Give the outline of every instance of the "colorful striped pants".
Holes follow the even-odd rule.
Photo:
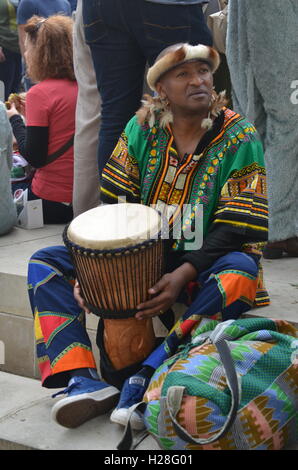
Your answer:
[[[70,370],[81,368],[95,368],[96,365],[90,342],[85,326],[85,316],[73,297],[74,271],[67,249],[62,246],[55,246],[38,251],[32,257],[29,264],[28,277],[29,296],[34,319],[37,356],[43,386],[50,388],[64,387],[68,383]],[[253,308],[258,283],[259,257],[239,252],[233,252],[218,259],[211,268],[199,275],[198,280],[200,288],[193,297],[192,303],[160,346],[146,359],[145,364],[156,368],[168,357],[174,353],[179,344],[189,333],[201,316],[218,316],[223,320],[238,318],[243,313]]]

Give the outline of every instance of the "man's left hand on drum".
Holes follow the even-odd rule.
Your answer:
[[[183,288],[191,281],[197,278],[197,270],[189,263],[185,263],[171,273],[165,274],[149,291],[153,298],[137,306],[138,312],[134,317],[140,320],[160,315],[168,310],[175,302]]]
[[[85,301],[81,295],[80,285],[79,284],[77,280],[76,279],[73,292],[75,300],[76,300],[78,304],[85,312],[85,313],[90,314],[91,312],[86,305]]]

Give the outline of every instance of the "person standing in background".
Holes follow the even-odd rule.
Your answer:
[[[83,17],[86,41],[90,48],[96,74],[98,88],[102,101],[101,124],[99,134],[98,159],[98,170],[100,175],[105,164],[112,152],[124,127],[139,107],[141,102],[146,64],[152,65],[159,53],[166,47],[179,42],[198,43],[212,46],[212,36],[206,24],[202,8],[209,1],[203,0],[137,0],[83,0]]]
[[[91,55],[90,50],[85,41],[82,16],[82,0],[78,0],[75,16],[73,40],[74,69],[78,87],[78,97],[76,111],[76,130],[74,142],[74,176],[73,199],[73,209],[75,218],[81,213],[93,208],[99,204],[99,198],[100,194],[99,189],[97,160],[98,132],[100,124],[100,96],[97,87],[96,78]]]
[[[16,20],[16,3],[9,0],[0,0],[0,81],[4,82],[5,93],[4,97],[6,101],[11,93],[17,93],[20,87],[22,70],[20,48],[19,48],[17,27]]]
[[[264,251],[264,257],[270,259],[281,258],[285,252],[290,256],[298,257],[298,213],[297,209],[298,193],[298,106],[293,98],[293,85],[298,76],[298,37],[297,33],[298,15],[298,2],[291,0],[273,0],[269,2],[264,0],[229,0],[227,43],[227,56],[233,88],[233,104],[236,111],[247,116],[255,125],[261,136],[265,150],[265,160],[267,173],[269,212],[269,242]]]
[[[21,54],[24,60],[24,55],[25,47],[24,49],[25,33],[25,26],[28,20],[34,15],[46,18],[52,15],[57,14],[64,14],[70,17],[72,12],[70,2],[67,0],[20,0],[17,12],[18,33],[19,37],[19,43]],[[24,63],[24,72],[25,78],[24,83],[26,92],[32,85],[32,83],[26,76],[26,68]]]

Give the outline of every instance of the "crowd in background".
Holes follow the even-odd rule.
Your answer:
[[[264,145],[267,170],[270,213],[269,230],[269,242],[264,255],[273,258],[281,257],[285,253],[298,256],[296,205],[297,195],[297,174],[296,131],[297,107],[290,102],[291,84],[295,79],[297,46],[294,32],[297,7],[290,0],[287,8],[278,5],[268,16],[265,3],[231,0],[226,8],[228,2],[211,0],[207,3],[202,0],[190,0],[186,2],[161,0],[157,2],[142,0],[137,9],[131,0],[102,2],[99,22],[95,15],[94,2],[59,0],[0,0],[0,83],[4,92],[3,101],[7,101],[11,94],[23,92],[23,106],[19,109],[13,105],[8,113],[13,133],[12,193],[19,188],[29,188],[29,198],[42,198],[46,223],[63,223],[99,203],[98,178],[118,139],[126,124],[138,108],[146,85],[144,81],[145,68],[151,65],[161,50],[168,44],[182,42],[210,44],[217,42],[209,15],[221,9],[229,11],[226,50],[219,49],[222,64],[215,77],[215,87],[218,91],[226,88],[229,99],[229,107],[247,117],[256,125]],[[73,35],[74,44],[66,41],[69,59],[63,47],[48,46],[47,52],[42,44],[52,36],[52,41],[63,41],[61,28],[50,32],[51,21],[42,20],[58,14],[71,18],[77,8],[74,29],[70,18],[67,35]],[[193,11],[189,22],[189,10],[184,14],[181,2]],[[52,85],[45,101],[43,88]],[[31,57],[37,62],[34,72],[30,64]],[[285,34],[289,29],[293,28],[293,34]],[[53,60],[45,65],[46,57]],[[267,39],[263,42],[264,27]],[[276,21],[276,27],[272,29],[272,21]],[[67,95],[69,101],[61,104]]]

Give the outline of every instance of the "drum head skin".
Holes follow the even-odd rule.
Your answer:
[[[151,207],[139,204],[121,203],[112,205],[103,205],[85,212],[74,219],[70,224],[67,232],[67,236],[70,241],[85,248],[100,250],[108,250],[133,246],[151,239],[156,239],[161,229],[161,218],[158,212]]]

